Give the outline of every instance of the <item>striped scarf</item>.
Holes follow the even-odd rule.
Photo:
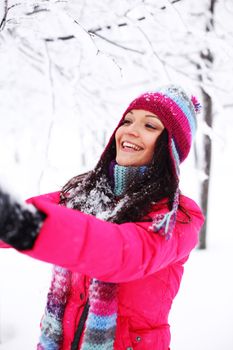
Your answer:
[[[69,270],[54,265],[53,268],[52,279],[50,289],[47,298],[47,302],[45,312],[42,319],[41,324],[41,331],[40,342],[37,346],[37,350],[58,350],[60,346],[62,339],[62,321],[64,314],[65,307],[69,290],[71,285],[71,274]]]
[[[117,313],[117,294],[118,284],[112,283],[107,283],[93,279],[89,289],[89,293],[90,307],[86,323],[86,328],[85,330],[83,343],[80,350],[100,350],[104,349],[108,350],[112,350],[115,336]]]
[[[89,289],[89,301],[90,305],[86,322],[83,341],[81,346],[81,350],[112,350],[114,345],[117,315],[117,296],[118,284],[104,282],[93,278],[91,281]],[[125,167],[117,165],[114,161],[110,163],[110,176],[112,180],[111,188],[108,180],[103,177],[94,189],[87,196],[83,194],[77,188],[77,196],[71,196],[72,200],[67,203],[67,207],[74,208],[77,203],[81,204],[81,211],[95,216],[108,221],[126,201],[123,196],[127,188],[135,177],[140,179],[145,173],[146,167]],[[41,324],[41,332],[40,341],[37,346],[37,350],[60,350],[62,346],[63,336],[62,322],[64,315],[65,308],[71,285],[71,271],[54,265],[53,270],[52,281],[48,295],[45,312]],[[112,186],[114,194],[120,198],[113,211],[109,209],[109,198],[100,191],[104,185],[112,194]]]

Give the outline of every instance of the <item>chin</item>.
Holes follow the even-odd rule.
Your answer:
[[[124,159],[116,157],[116,163],[121,166],[127,166],[131,165],[131,162],[128,161]]]
[[[136,163],[131,160],[123,159],[116,158],[116,163],[121,166],[139,166],[141,165],[137,164],[137,161]]]

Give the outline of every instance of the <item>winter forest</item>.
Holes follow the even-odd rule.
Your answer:
[[[91,169],[96,163],[113,129],[130,101],[140,93],[171,83],[182,85],[190,94],[197,95],[203,107],[198,117],[198,130],[190,157],[181,168],[181,190],[200,204],[206,216],[206,221],[199,244],[187,263],[180,291],[174,303],[170,319],[172,339],[171,350],[233,350],[233,301],[232,268],[233,231],[231,225],[233,191],[231,184],[233,173],[233,77],[233,0],[39,0],[0,0],[0,105],[1,109],[0,148],[0,183],[21,198],[58,190],[73,176]],[[22,349],[27,350],[35,349],[39,333],[39,326],[50,280],[51,266],[21,255],[12,249],[1,249],[0,257],[0,350]]]

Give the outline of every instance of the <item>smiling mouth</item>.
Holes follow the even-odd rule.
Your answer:
[[[123,141],[122,144],[121,143],[123,149],[128,150],[132,150],[139,151],[143,150],[143,148],[137,145],[127,141]]]

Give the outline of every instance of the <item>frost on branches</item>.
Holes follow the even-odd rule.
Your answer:
[[[126,1],[110,0],[97,1],[87,0],[73,0],[23,1],[10,0],[0,2],[0,61],[1,69],[0,92],[1,114],[4,120],[1,125],[0,147],[6,151],[0,155],[1,168],[15,181],[24,184],[25,168],[31,176],[22,189],[25,194],[47,191],[55,186],[59,188],[73,175],[92,168],[96,162],[108,138],[129,101],[141,92],[172,82],[181,85],[195,95],[201,95],[203,90],[215,101],[213,112],[226,108],[231,108],[233,84],[231,77],[233,68],[232,24],[233,3],[229,0],[216,1],[214,13],[210,11],[214,0],[195,1],[173,0],[133,0]],[[203,167],[204,157],[202,157],[199,174],[200,180],[207,176]],[[200,131],[205,134],[206,122],[200,117]],[[213,58],[212,63],[206,58],[210,52]]]

